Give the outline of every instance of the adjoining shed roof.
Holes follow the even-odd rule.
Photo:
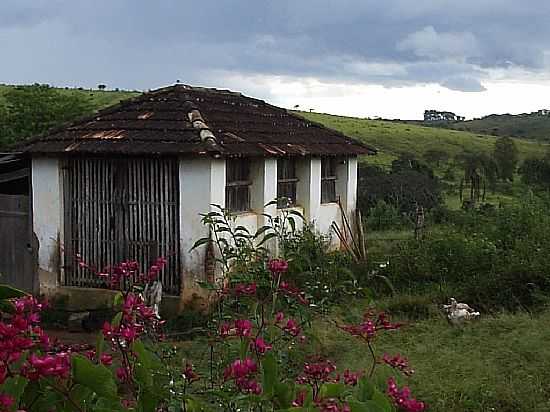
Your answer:
[[[49,132],[44,135],[30,140],[21,150],[31,154],[196,154],[209,154],[215,156],[277,156],[300,155],[350,155],[375,154],[376,150],[341,133],[305,119],[286,110],[238,93],[223,90],[176,85],[146,93],[100,111],[95,115]]]

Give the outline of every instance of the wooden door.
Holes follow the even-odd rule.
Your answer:
[[[89,271],[75,265],[75,257],[78,253],[85,262],[95,267],[99,270],[126,260],[137,260],[143,272],[160,256],[168,258],[168,264],[161,276],[164,291],[169,294],[178,295],[180,290],[179,265],[179,177],[177,160],[161,158],[100,158],[96,159],[70,159],[64,167],[65,218],[65,260],[64,281],[66,285],[89,287],[104,287],[103,281]]]
[[[0,283],[8,284],[20,289],[33,293],[38,291],[36,256],[30,226],[29,197],[24,195],[8,195],[0,194]]]

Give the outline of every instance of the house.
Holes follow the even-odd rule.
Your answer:
[[[341,220],[338,200],[351,215],[356,207],[357,156],[376,153],[374,149],[332,130],[264,102],[229,91],[176,85],[147,93],[101,111],[95,115],[37,137],[21,148],[22,156],[31,160],[32,229],[37,241],[37,284],[42,294],[77,296],[90,304],[100,302],[101,298],[92,298],[91,291],[103,287],[101,280],[76,264],[75,256],[79,254],[87,262],[100,268],[128,259],[135,259],[146,267],[158,256],[167,256],[168,264],[161,276],[165,294],[187,300],[197,291],[196,282],[205,278],[205,248],[189,251],[196,240],[208,234],[208,229],[201,224],[199,214],[211,211],[215,203],[235,213],[237,223],[253,232],[265,222],[264,212],[273,216],[280,212],[277,206],[299,208],[320,233],[329,234],[331,222]],[[289,198],[289,204],[263,206],[282,196]]]

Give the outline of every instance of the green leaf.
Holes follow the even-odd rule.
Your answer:
[[[254,237],[255,239],[262,235],[262,234],[268,230],[273,229],[268,225],[264,225],[258,229],[254,235]]]
[[[305,220],[305,219],[302,213],[297,210],[293,210],[295,209],[291,210],[290,211],[289,213],[291,214],[299,217],[303,220]]]
[[[111,322],[113,327],[117,327],[120,325],[122,318],[123,313],[122,312],[118,312],[113,318],[112,322]]]
[[[117,398],[117,387],[112,374],[110,370],[104,366],[95,364],[87,358],[81,355],[74,355],[72,362],[74,381],[87,387],[94,391],[99,396],[112,399]]]
[[[193,246],[189,249],[190,252],[197,248],[210,242],[211,242],[211,239],[209,237],[205,237],[196,241]]]
[[[139,412],[155,412],[160,401],[160,399],[153,392],[149,391],[145,391],[140,394],[138,401],[137,410]]]
[[[294,218],[290,217],[289,216],[288,221],[292,232],[295,232],[296,226],[296,224]]]
[[[15,400],[15,404],[18,404],[20,399],[24,392],[26,387],[29,382],[27,379],[21,376],[15,376],[6,379],[4,383],[0,387],[0,392],[10,395]]]
[[[105,345],[105,341],[104,336],[102,333],[98,333],[98,335],[96,339],[96,359],[99,361],[104,350]]]
[[[75,401],[77,404],[82,405],[91,404],[91,398],[94,392],[89,388],[82,385],[78,384],[71,390],[70,395],[71,399]]]
[[[350,406],[351,412],[386,412],[386,410],[379,405],[374,401],[370,400],[365,402],[361,402],[354,400],[349,400],[348,405]]]
[[[277,366],[277,361],[272,352],[266,354],[262,360],[261,367],[262,365],[262,385],[265,394],[269,397],[273,395],[274,391],[274,387],[277,380],[278,370]]]
[[[365,402],[365,401],[373,399],[374,391],[375,393],[375,388],[373,384],[369,380],[365,375],[359,379],[358,384],[355,390],[355,397],[361,402]]]
[[[17,298],[22,297],[27,295],[27,293],[8,285],[2,284],[0,284],[0,300],[4,300]]]
[[[339,383],[326,383],[321,386],[320,391],[320,397],[325,398],[325,397],[332,398],[337,398],[344,394],[344,392],[349,389],[346,385]]]
[[[115,307],[123,304],[124,300],[124,296],[123,296],[122,292],[117,292],[115,296],[113,302]]]
[[[277,400],[278,405],[283,408],[290,408],[295,397],[295,388],[293,382],[276,382],[274,386],[274,393]]]
[[[263,237],[263,238],[258,244],[258,246],[260,246],[269,240],[277,236],[277,234],[275,233],[268,233],[267,235]]]
[[[375,390],[373,395],[372,402],[379,406],[384,412],[390,412],[394,410],[389,398],[385,394],[378,390]]]

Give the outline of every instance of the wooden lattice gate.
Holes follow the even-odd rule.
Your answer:
[[[29,211],[29,197],[21,195],[8,195],[0,194],[0,283],[5,283],[32,293],[37,291],[38,287],[37,276],[37,267],[34,243],[31,233],[29,222],[31,218]]]
[[[67,160],[64,169],[64,203],[65,241],[64,283],[69,286],[94,287],[103,287],[103,281],[88,270],[76,264],[77,253],[87,263],[101,269],[125,260],[137,260],[144,272],[158,256],[165,256],[169,262],[160,277],[166,294],[178,295],[180,290],[179,265],[179,180],[177,159],[167,158],[136,158],[124,159],[98,158],[90,159],[78,158]]]

